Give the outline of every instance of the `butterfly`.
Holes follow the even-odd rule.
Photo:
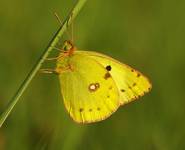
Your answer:
[[[73,120],[78,123],[89,123],[101,121],[107,118],[117,110],[121,106],[133,101],[142,96],[146,93],[150,91],[152,86],[149,80],[143,74],[127,65],[120,62],[106,55],[99,53],[91,51],[80,51],[73,45],[71,41],[65,41],[61,52],[57,58],[56,67],[53,71],[49,70],[44,70],[48,73],[54,73],[58,74],[65,107]]]

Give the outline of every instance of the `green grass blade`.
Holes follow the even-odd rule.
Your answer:
[[[0,127],[1,127],[7,118],[14,107],[17,103],[24,92],[30,83],[33,78],[41,67],[44,61],[48,56],[52,49],[52,47],[55,47],[61,37],[73,20],[77,15],[81,9],[84,5],[87,0],[78,0],[71,12],[70,12],[68,16],[64,22],[54,36],[48,45],[46,49],[42,55],[39,59],[38,61],[34,66],[23,82],[20,87],[15,94],[8,104],[4,111],[2,113],[0,117]]]

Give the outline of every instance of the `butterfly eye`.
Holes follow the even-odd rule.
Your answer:
[[[69,50],[73,48],[73,44],[69,41],[67,39],[64,43],[63,48],[63,50]]]

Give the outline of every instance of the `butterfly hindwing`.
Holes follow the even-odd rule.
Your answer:
[[[129,66],[122,63],[112,58],[102,54],[94,52],[86,51],[78,51],[78,53],[83,53],[87,55],[103,65],[109,72],[113,78],[113,79],[116,83],[119,92],[120,98],[120,104],[123,105],[128,103],[143,95],[148,92],[151,88],[151,85],[148,79],[142,74],[138,71],[134,69]]]
[[[81,53],[75,53],[69,58],[68,62],[72,69],[63,73],[59,75],[59,78],[63,96],[65,106],[70,115],[76,122],[83,123],[89,123],[99,121],[104,119],[111,115],[115,111],[116,111],[120,104],[119,101],[119,93],[115,82],[112,77],[103,65],[99,63],[90,57]],[[58,61],[57,66],[58,68],[61,67]]]

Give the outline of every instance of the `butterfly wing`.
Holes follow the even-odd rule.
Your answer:
[[[89,123],[99,121],[104,119],[111,115],[115,111],[116,111],[120,104],[119,101],[119,93],[115,83],[111,76],[109,78],[105,78],[107,71],[103,66],[93,59],[86,55],[80,53],[76,54],[75,54],[69,58],[68,62],[72,69],[60,74],[59,77],[61,87],[65,106],[70,115],[74,121],[81,123]],[[58,69],[61,67],[60,62],[58,62],[57,65]]]
[[[103,65],[110,73],[117,85],[120,97],[120,104],[123,105],[128,103],[136,99],[141,96],[150,91],[151,87],[151,84],[147,78],[143,74],[127,65],[124,64],[110,57],[103,54],[98,53],[89,51],[78,51],[79,53],[83,53],[90,56],[92,58]]]

